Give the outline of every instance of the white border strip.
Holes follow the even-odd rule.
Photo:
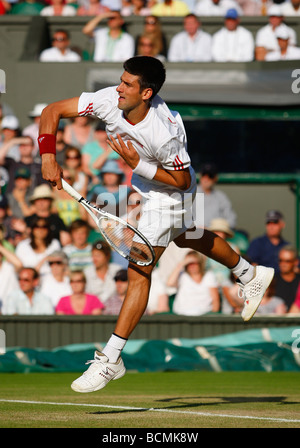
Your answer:
[[[277,422],[292,423],[300,423],[300,419],[288,419],[282,418],[262,417],[254,416],[229,414],[211,413],[207,412],[185,411],[167,409],[155,408],[144,408],[125,406],[118,406],[98,404],[75,403],[63,402],[64,403],[56,402],[32,401],[24,400],[20,400],[0,399],[0,402],[14,403],[33,404],[38,404],[53,405],[64,406],[95,407],[99,408],[120,409],[125,410],[140,411],[161,412],[179,414],[196,415],[204,417],[218,417],[236,419],[262,420],[267,421]]]

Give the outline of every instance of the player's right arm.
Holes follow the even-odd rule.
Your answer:
[[[56,134],[60,118],[70,118],[78,116],[78,96],[70,99],[60,101],[52,103],[45,108],[42,113],[40,122],[38,143],[39,142],[40,151],[42,162],[42,174],[44,179],[50,182],[60,190],[62,187],[61,178],[63,173],[61,168],[56,161],[55,153],[56,143]]]

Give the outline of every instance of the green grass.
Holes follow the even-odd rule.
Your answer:
[[[0,424],[0,428],[296,428],[300,428],[300,403],[299,372],[228,372],[216,373],[199,371],[195,372],[127,373],[122,379],[109,383],[107,387],[101,391],[89,394],[77,394],[70,389],[70,383],[79,375],[68,373],[58,373],[0,374]],[[6,402],[1,400],[24,400],[26,403]],[[45,403],[27,403],[28,400]],[[92,406],[81,406],[87,404]]]

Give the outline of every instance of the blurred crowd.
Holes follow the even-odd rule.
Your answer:
[[[77,0],[77,2],[69,2],[65,0],[46,0],[42,2],[35,0],[0,0],[0,14],[36,15],[45,16],[87,16],[87,21],[81,32],[93,41],[92,54],[74,44],[68,30],[58,29],[53,33],[51,47],[43,49],[38,59],[43,62],[78,62],[82,60],[92,60],[96,62],[111,61],[122,61],[134,55],[140,55],[157,57],[163,61],[176,62],[235,62],[293,60],[300,60],[300,54],[295,29],[284,22],[285,18],[300,16],[300,0],[273,1],[269,0],[159,0]],[[161,22],[161,17],[182,17],[182,28],[168,42]],[[142,16],[144,23],[143,33],[134,38],[126,28],[126,18],[131,16]],[[267,23],[254,33],[241,24],[242,16],[266,16]],[[201,18],[221,16],[224,20],[221,28],[212,34],[202,28]]]
[[[31,123],[21,130],[19,118],[9,106],[3,103],[0,107],[0,312],[5,315],[22,314],[118,314],[126,294],[128,283],[127,273],[128,263],[105,242],[94,222],[81,206],[64,191],[52,187],[41,177],[41,160],[36,147],[40,116],[46,104],[35,104],[28,113]],[[209,229],[228,241],[254,265],[261,264],[275,267],[276,275],[265,296],[257,314],[280,315],[290,313],[300,313],[300,286],[299,261],[297,251],[284,237],[285,220],[281,210],[267,210],[262,218],[262,235],[250,241],[247,231],[238,229],[237,222],[238,214],[233,208],[230,198],[218,188],[218,168],[214,163],[207,163],[200,168],[197,194],[198,210],[204,209],[196,223],[199,238],[203,227]],[[91,117],[79,117],[71,120],[61,120],[58,127],[56,148],[58,161],[63,168],[65,180],[90,201],[117,215],[125,218],[133,212],[137,217],[142,198],[131,186],[131,171],[121,158],[109,148],[103,123]],[[171,242],[154,270],[149,302],[145,314],[170,313],[185,315],[201,315],[209,313],[235,314],[241,311],[243,300],[233,277],[228,269],[196,252],[178,248]]]

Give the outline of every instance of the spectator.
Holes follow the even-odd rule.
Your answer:
[[[77,270],[70,273],[70,283],[72,291],[70,295],[62,297],[59,301],[55,309],[56,314],[65,315],[101,315],[104,308],[104,306],[98,298],[94,295],[89,294],[85,292],[86,284],[86,279],[84,274],[81,270]]]
[[[194,251],[189,251],[182,262],[178,264],[169,278],[168,282],[168,286],[177,288],[177,292],[173,304],[173,312],[176,314],[193,316],[202,315],[211,312],[215,312],[219,311],[220,301],[217,282],[214,275],[211,271],[206,271],[205,267],[206,259],[203,255]]]
[[[58,240],[53,238],[47,219],[37,217],[32,222],[32,226],[29,237],[19,242],[16,247],[16,254],[21,261],[23,266],[35,268],[40,275],[45,275],[50,272],[50,265],[44,260],[54,251],[60,249],[60,244]]]
[[[257,311],[257,315],[282,315],[286,314],[286,306],[283,300],[279,297],[275,295],[275,283],[274,278],[271,283],[267,289],[264,295],[259,307]]]
[[[300,312],[300,285],[297,290],[296,296],[295,300],[290,308],[289,313],[292,314],[299,314]]]
[[[18,161],[20,156],[18,143],[15,139],[20,136],[20,128],[19,121],[17,117],[13,115],[8,115],[3,118],[1,124],[1,131],[0,152],[1,155],[5,151],[6,151],[5,155],[14,159]],[[0,159],[2,157],[0,154]]]
[[[68,4],[66,4],[64,0],[50,0],[50,5],[43,8],[40,14],[42,16],[75,16],[76,14],[76,8]]]
[[[63,189],[60,190],[56,189],[54,191],[54,196],[53,211],[61,218],[67,228],[69,226],[76,220],[81,219],[86,220],[87,214],[85,208],[80,205],[78,201],[74,201],[74,199]],[[72,186],[74,185],[76,173],[74,169],[64,168],[64,179],[68,184]]]
[[[70,170],[74,177],[74,181],[72,186],[85,198],[87,194],[87,189],[89,180],[88,176],[83,172],[82,167],[82,156],[81,152],[77,147],[73,147],[69,146],[65,152],[65,159],[63,164],[65,169]]]
[[[216,188],[216,186],[218,179],[218,173],[216,165],[212,163],[208,163],[201,166],[200,177],[200,182],[196,192],[204,194],[204,227],[208,229],[213,219],[218,218],[226,219],[231,229],[235,229],[236,225],[236,214],[229,199],[225,193]],[[197,200],[201,200],[199,196]]]
[[[54,308],[55,308],[58,303],[60,298],[64,296],[72,294],[68,269],[68,259],[66,255],[62,250],[52,252],[46,259],[50,267],[51,271],[47,274],[41,279],[41,286],[40,291],[46,295],[49,294],[51,299],[51,302]],[[52,291],[50,296],[49,291]]]
[[[100,177],[101,179],[101,184],[93,186],[88,195],[88,199],[98,205],[103,206],[106,211],[118,216],[123,215],[126,210],[128,194],[129,194],[130,188],[123,184],[124,176],[116,161],[110,160],[105,163],[105,164],[101,171]]]
[[[242,12],[244,16],[267,16],[268,11],[269,9],[273,4],[272,0],[238,0],[238,5],[242,8]]]
[[[198,16],[220,16],[224,17],[227,11],[232,8],[236,9],[239,15],[242,15],[242,10],[239,5],[235,0],[199,0],[196,5],[194,9],[194,13]]]
[[[272,51],[267,53],[265,59],[267,61],[290,60],[300,60],[300,47],[290,46],[289,43],[290,37],[288,31],[285,27],[280,26],[276,28],[275,33],[279,46],[279,50]]]
[[[146,309],[147,313],[151,315],[161,313],[169,313],[170,311],[169,297],[166,284],[161,279],[159,270],[155,268],[152,274],[152,279],[147,307]]]
[[[90,228],[86,220],[81,219],[77,219],[72,222],[69,228],[71,239],[71,243],[65,246],[63,249],[68,258],[69,262],[69,266],[70,270],[82,270],[87,267],[92,265],[92,255],[91,253],[92,247],[88,240]]]
[[[225,19],[225,26],[215,33],[212,38],[212,57],[215,62],[251,62],[254,58],[254,39],[252,33],[244,27],[240,26],[239,14],[236,9],[230,9],[226,12]]]
[[[111,11],[111,12],[98,15],[87,23],[83,29],[83,33],[94,38],[95,42],[94,59],[95,62],[119,62],[124,61],[134,55],[134,40],[132,36],[123,30],[124,20],[119,11]],[[97,27],[103,19],[108,19],[108,26],[100,28]]]
[[[15,2],[13,5],[10,13],[16,15],[35,16],[40,14],[44,7],[44,3],[36,1],[37,0],[25,0],[21,2]]]
[[[34,148],[33,155],[36,156],[38,152],[38,146],[37,139],[39,135],[39,129],[40,117],[43,110],[47,105],[48,104],[43,103],[39,103],[34,106],[33,110],[29,112],[28,116],[32,121],[32,123],[24,128],[22,132],[22,136],[30,136],[34,144]]]
[[[60,120],[56,136],[56,157],[58,161],[58,162],[61,166],[64,165],[65,161],[65,157],[66,151],[71,145],[70,145],[65,142],[64,135],[65,123],[61,120]]]
[[[43,294],[38,290],[39,280],[39,274],[33,267],[23,267],[19,273],[19,285],[17,289],[11,292],[7,298],[7,304],[5,314],[10,315],[52,315],[54,311],[49,297]]]
[[[24,220],[16,218],[10,215],[10,211],[9,209],[7,197],[1,194],[0,195],[0,221],[1,231],[3,232],[5,240],[7,240],[12,247],[15,248],[18,242],[19,242],[27,237],[26,228],[26,224],[25,226]]]
[[[154,43],[157,54],[161,54],[161,55],[166,57],[167,53],[167,40],[165,34],[163,33],[160,21],[158,17],[151,15],[144,18],[144,26],[143,30],[142,35],[146,35],[151,38]],[[138,42],[140,36],[138,36],[136,40],[136,47]]]
[[[38,217],[46,219],[49,225],[51,233],[54,239],[58,239],[63,247],[70,242],[70,237],[67,228],[64,224],[62,220],[57,213],[53,213],[52,208],[53,201],[54,197],[52,190],[48,184],[43,184],[38,186],[34,190],[30,200],[33,206],[33,211],[31,215],[25,218],[25,222],[28,229],[32,228],[32,224],[35,220]]]
[[[60,29],[55,31],[52,38],[52,47],[46,49],[41,52],[39,59],[42,62],[79,62],[81,59],[80,55],[75,51],[71,50],[70,45],[70,36],[67,30]]]
[[[89,0],[88,4],[86,5],[81,5],[77,10],[77,15],[80,16],[94,16],[111,11],[108,7],[103,5],[101,0]]]
[[[293,246],[289,245],[285,245],[278,251],[279,271],[275,275],[275,295],[283,299],[285,303],[287,311],[289,312],[296,298],[298,289],[300,284],[300,274],[297,273],[296,270],[298,266],[298,259],[297,250]]]
[[[282,14],[286,17],[296,17],[300,16],[300,0],[290,0],[285,2],[284,2],[279,6],[281,6]]]
[[[86,116],[81,116],[72,119],[71,123],[66,125],[64,129],[64,140],[67,145],[74,146],[81,150],[84,145],[94,140],[94,128],[92,122],[90,118]]]
[[[11,4],[5,0],[1,0],[0,3],[0,16],[3,15],[7,14],[11,9]]]
[[[130,16],[148,16],[151,14],[151,10],[147,5],[147,0],[131,0],[121,9],[121,13],[123,17]]]
[[[92,182],[92,183],[97,184],[99,183],[99,177],[100,171],[103,166],[107,160],[117,160],[121,157],[117,153],[113,151],[107,143],[107,136],[104,125],[101,121],[95,128],[94,139],[83,146],[82,151],[82,168],[86,175],[88,175]]]
[[[108,298],[116,293],[116,287],[114,279],[115,275],[122,268],[117,264],[110,262],[111,258],[111,247],[104,241],[95,241],[92,247],[92,258],[93,264],[84,270],[87,280],[87,286],[86,290],[91,294],[95,295],[105,304]]]
[[[211,61],[212,57],[211,50],[211,46],[212,40],[211,35],[201,30],[201,23],[195,14],[189,14],[184,19],[184,30],[174,35],[170,42],[168,57],[169,62],[206,62]]]
[[[6,188],[7,193],[12,191],[14,187],[14,175],[17,169],[22,168],[26,168],[30,170],[31,180],[30,190],[33,191],[36,186],[46,182],[43,178],[41,172],[41,166],[40,162],[36,162],[33,157],[34,145],[32,139],[29,137],[19,137],[9,142],[5,145],[3,145],[0,151],[0,164],[8,171],[9,177],[9,181]],[[20,157],[19,162],[6,155],[8,150],[9,146],[15,144],[19,146]]]
[[[103,314],[108,315],[119,315],[120,310],[126,295],[127,290],[128,286],[128,277],[126,269],[120,269],[116,274],[114,278],[115,283],[116,287],[116,292],[105,301],[105,308]]]
[[[0,313],[5,313],[5,309],[7,301],[7,298],[10,293],[18,288],[18,284],[17,275],[18,271],[22,268],[22,264],[18,257],[14,253],[11,249],[11,247],[4,238],[4,233],[2,225],[0,225],[0,300],[1,304],[0,309]]]
[[[137,51],[136,55],[139,56],[149,56],[154,57],[162,61],[163,62],[165,62],[165,57],[162,55],[157,53],[156,46],[155,48],[155,43],[150,36],[146,35],[142,35],[138,37],[137,46]]]
[[[265,266],[272,267],[275,269],[275,273],[279,271],[278,256],[280,249],[289,243],[282,238],[282,233],[285,226],[284,218],[281,212],[274,210],[269,210],[266,215],[266,223],[265,225],[266,231],[265,235],[256,238],[251,241],[248,248],[247,254],[254,264],[259,264],[264,263]]]
[[[169,16],[173,17],[178,16],[185,16],[190,13],[190,11],[187,5],[184,1],[180,0],[162,0],[162,1],[154,5],[151,9],[151,14],[152,14],[159,17],[164,17]]]
[[[290,45],[295,46],[297,42],[296,32],[290,27],[283,23],[284,18],[280,5],[273,5],[269,8],[268,15],[269,19],[269,23],[258,30],[256,35],[255,46],[256,44],[255,52],[255,56],[257,60],[265,60],[266,54],[269,52],[279,50],[278,40],[275,33],[276,29],[280,25],[288,31],[290,37],[289,40]]]
[[[18,219],[23,219],[27,216],[32,215],[32,207],[30,201],[31,194],[30,193],[30,183],[31,185],[30,171],[27,167],[23,167],[16,170],[14,177],[15,177],[14,187],[12,191],[7,194],[7,198],[9,206],[10,211],[13,216]]]

